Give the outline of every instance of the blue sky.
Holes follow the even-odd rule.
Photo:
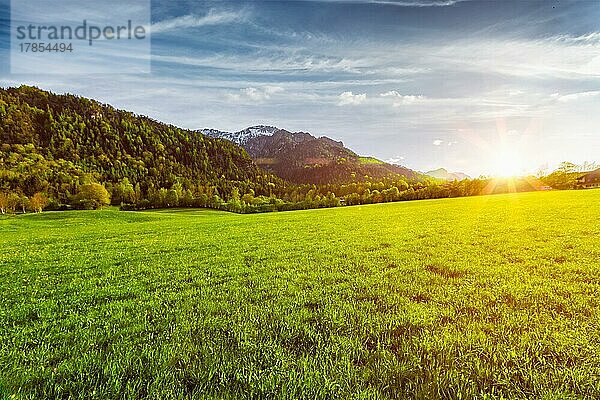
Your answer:
[[[443,167],[473,175],[503,173],[503,165],[512,164],[510,172],[533,171],[546,164],[551,168],[561,161],[600,161],[600,7],[599,1],[527,1],[367,0],[361,1],[245,2],[153,1],[152,6],[152,74],[132,75],[124,71],[110,75],[85,75],[85,68],[62,75],[10,75],[7,62],[0,63],[0,86],[30,84],[57,92],[71,92],[184,127],[235,130],[258,124],[270,124],[293,131],[306,131],[340,140],[355,151],[423,170]],[[0,56],[6,61],[8,7],[7,0],[0,0]]]

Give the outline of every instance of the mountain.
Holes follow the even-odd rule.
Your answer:
[[[333,140],[327,137],[316,137],[306,132],[292,132],[271,126],[260,125],[247,128],[241,131],[232,133],[211,129],[200,130],[209,137],[227,139],[242,146],[259,166],[290,182],[297,183],[319,184],[340,183],[364,180],[367,176],[371,178],[396,177],[402,175],[410,179],[418,178],[419,174],[405,167],[389,164],[374,158],[360,156],[344,146],[342,142]]]
[[[252,139],[262,136],[271,136],[280,129],[272,126],[257,125],[252,127],[247,128],[241,131],[231,133],[231,132],[220,131],[215,129],[207,129],[201,130],[202,133],[210,137],[217,138],[221,138],[226,139],[235,143],[239,145],[243,145]]]
[[[435,170],[429,171],[424,174],[435,178],[449,181],[453,181],[455,180],[460,181],[466,179],[471,179],[468,175],[460,172],[456,172],[450,173],[445,168],[440,168]]]
[[[226,199],[236,190],[242,194],[252,189],[256,194],[269,195],[275,185],[281,186],[282,180],[259,169],[243,149],[230,141],[210,137],[162,123],[91,100],[71,95],[58,95],[32,87],[22,86],[18,88],[0,89],[0,191],[17,191],[29,196],[41,191],[60,202],[66,202],[82,183],[92,181],[104,183],[110,191],[127,178],[126,186],[140,196],[152,197],[155,192],[174,188],[180,197],[186,191],[197,197],[203,194],[210,198],[216,194]]]

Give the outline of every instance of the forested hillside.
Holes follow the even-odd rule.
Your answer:
[[[57,95],[31,87],[23,86],[18,88],[0,89],[0,191],[18,191],[27,196],[41,192],[58,203],[67,203],[83,184],[100,181],[106,188],[114,203],[133,203],[146,199],[153,203],[167,205],[169,198],[199,198],[205,203],[215,200],[215,196],[226,200],[235,191],[244,193],[251,190],[257,194],[269,195],[275,186],[281,186],[281,180],[259,169],[242,148],[226,140],[210,138],[198,133],[167,125],[87,99],[70,95]]]

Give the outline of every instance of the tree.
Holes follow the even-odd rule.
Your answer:
[[[595,170],[599,168],[598,164],[595,162],[586,162],[588,161],[584,162],[581,168],[582,172]]]
[[[242,204],[240,198],[239,191],[237,188],[233,188],[231,195],[228,202],[227,203],[227,208],[229,211],[240,212],[241,210],[241,206]]]
[[[242,196],[242,201],[247,204],[252,204],[254,197],[253,193],[247,193]]]
[[[182,198],[183,196],[183,187],[180,183],[176,183],[172,185],[171,190],[173,190],[176,192],[178,199]]]
[[[345,201],[347,205],[356,205],[361,204],[361,197],[358,193],[354,192],[349,194],[345,197]]]
[[[179,196],[176,189],[170,189],[167,193],[165,198],[165,202],[167,207],[175,207],[179,205]]]
[[[209,203],[209,199],[207,194],[203,193],[196,199],[196,204],[194,204],[198,207],[207,207]]]
[[[29,195],[39,192],[46,189],[47,183],[37,175],[29,175],[23,183],[23,191]]]
[[[377,189],[376,189],[372,191],[371,196],[371,201],[374,203],[378,203],[382,202],[383,198],[383,197]]]
[[[399,180],[396,185],[398,188],[400,192],[407,190],[408,190],[409,186],[410,187],[408,183],[404,180]]]
[[[194,198],[192,192],[189,190],[183,190],[183,194],[179,201],[180,206],[191,207],[195,206],[194,205]]]
[[[577,168],[577,167],[574,163],[566,161],[560,163],[558,170],[564,173],[571,173],[576,172]]]
[[[96,209],[110,204],[110,196],[104,186],[96,183],[80,185],[79,192],[72,198],[71,205],[74,207],[80,209]]]
[[[9,199],[7,194],[2,192],[0,192],[0,212],[1,214],[5,214],[7,211],[9,203]]]
[[[158,192],[156,204],[154,204],[158,207],[165,207],[167,204],[167,196],[168,192],[166,188],[160,188]]]
[[[136,183],[134,190],[134,200],[133,198],[134,203],[139,203],[142,199],[142,195],[140,183]]]
[[[41,213],[48,203],[48,199],[42,193],[38,192],[33,195],[29,201],[29,206],[33,211],[37,213],[37,212]]]
[[[340,205],[340,201],[335,195],[335,193],[331,192],[326,196],[327,200],[326,205],[329,207],[336,207]]]
[[[24,195],[21,195],[20,197],[19,204],[22,210],[22,213],[26,213],[26,211],[29,207],[30,209],[30,201],[28,197]]]
[[[21,196],[20,195],[14,192],[10,192],[8,196],[8,209],[11,213],[15,213],[16,209],[20,207],[21,200]]]
[[[130,203],[134,203],[135,197],[135,193],[134,186],[130,183],[129,179],[125,177],[119,183],[115,185],[113,190],[112,197],[113,204]]]

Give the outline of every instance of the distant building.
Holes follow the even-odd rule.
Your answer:
[[[600,168],[593,171],[591,171],[579,176],[577,180],[577,186],[580,188],[600,188]]]

